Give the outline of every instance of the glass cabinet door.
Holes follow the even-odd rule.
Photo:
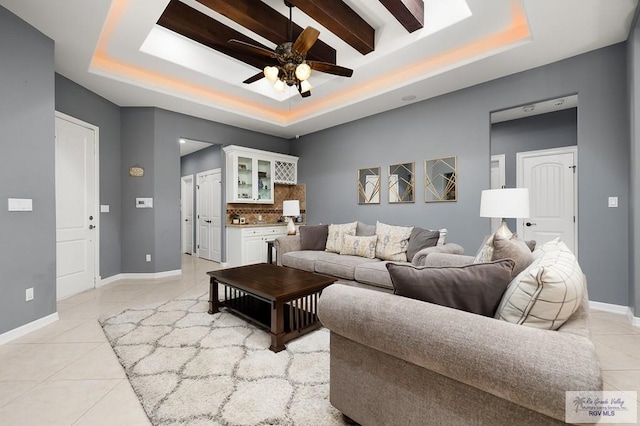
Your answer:
[[[273,200],[273,196],[272,169],[272,163],[270,160],[266,160],[258,159],[257,164],[257,178],[258,200],[265,200],[269,201]]]
[[[237,167],[238,169],[238,181],[236,198],[240,200],[251,200],[253,197],[253,172],[252,168],[253,162],[252,158],[244,157],[238,157]]]

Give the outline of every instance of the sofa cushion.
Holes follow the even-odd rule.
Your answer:
[[[339,224],[333,224],[329,225],[328,230],[328,235],[325,250],[331,252],[335,253],[339,253],[343,243],[343,239],[344,235],[355,235],[356,230],[357,222],[351,222],[353,223]]]
[[[356,236],[371,236],[376,235],[376,226],[374,225],[369,225],[358,221],[357,223],[356,232]]]
[[[306,271],[311,272],[315,272],[315,262],[319,255],[327,252],[322,251],[308,250],[306,251],[295,251],[284,253],[282,256],[282,266],[289,267]]]
[[[512,274],[513,278],[521,272],[533,262],[534,256],[526,242],[518,238],[513,238],[509,239],[505,238],[500,235],[495,235],[493,241],[493,251],[492,260],[498,260],[508,258],[514,260],[515,264]]]
[[[411,233],[406,254],[407,260],[411,262],[415,254],[422,249],[428,247],[436,246],[437,242],[439,238],[439,231],[426,230],[418,227],[414,227]]]
[[[376,245],[376,257],[384,260],[407,261],[407,257],[406,252],[413,227],[409,227],[389,225],[377,221],[376,228],[376,234],[378,237]]]
[[[511,277],[514,262],[510,259],[504,259],[495,262],[475,264],[459,267],[416,267],[410,264],[396,264],[391,262],[386,265],[389,271],[395,294],[402,296],[437,304],[478,314],[493,317]]]
[[[380,259],[370,259],[362,257],[345,255],[341,255],[334,253],[329,253],[325,252],[326,256],[316,259],[315,264],[315,272],[349,280],[354,280],[355,276],[355,268],[359,265],[366,263],[380,262]]]
[[[300,237],[300,242],[301,250],[325,250],[328,236],[328,225],[307,225],[299,227]]]
[[[357,265],[355,269],[354,276],[355,280],[362,283],[393,290],[393,285],[391,281],[390,275],[385,265],[390,261],[381,261],[379,262],[365,263]]]
[[[377,237],[376,235],[370,236],[355,236],[345,235],[344,238],[342,247],[339,254],[359,256],[372,259],[375,258],[375,252]]]
[[[544,244],[534,251],[534,260],[531,265],[512,280],[507,289],[496,313],[496,318],[513,323],[530,326],[535,328],[556,330],[576,311],[580,304],[586,285],[586,281],[575,256],[562,241],[558,238]]]

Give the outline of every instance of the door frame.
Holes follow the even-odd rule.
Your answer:
[[[578,202],[578,145],[562,147],[557,148],[520,152],[516,153],[516,177],[517,187],[521,187],[524,179],[523,172],[523,161],[525,158],[552,155],[569,154],[573,154],[574,160],[573,199],[573,210],[574,220],[573,224],[574,230],[574,254],[578,257],[578,245],[579,241],[578,228],[579,215]],[[518,234],[523,235],[523,222],[518,220],[517,230]]]
[[[95,195],[94,206],[96,214],[95,221],[95,225],[98,231],[94,233],[95,236],[94,241],[94,288],[98,287],[101,281],[100,268],[100,238],[101,228],[100,191],[99,144],[99,127],[86,122],[56,110],[55,117],[72,123],[91,130],[94,132],[94,174],[95,172],[94,187]]]
[[[492,164],[496,161],[498,165],[498,169],[500,176],[500,184],[499,188],[495,188],[490,184],[491,189],[500,189],[506,187],[506,154],[498,154],[490,156],[490,173],[492,170]],[[495,232],[499,227],[501,222],[501,218],[490,218],[491,228],[491,233]]]
[[[184,230],[184,223],[186,220],[187,216],[185,212],[185,206],[184,202],[186,193],[187,183],[190,179],[192,186],[192,190],[191,199],[192,203],[191,226],[191,233],[192,243],[196,241],[195,240],[194,211],[193,206],[195,199],[195,188],[194,175],[190,174],[181,177],[181,231],[181,250],[183,254],[186,253],[186,237],[182,231]],[[192,246],[190,252],[193,255],[195,251],[193,245]]]

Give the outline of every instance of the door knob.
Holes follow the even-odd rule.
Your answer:
[[[89,220],[93,220],[93,216],[89,216]]]
[[[528,227],[534,226],[538,225],[535,223],[527,222],[524,224]]]
[[[93,225],[89,225],[89,228],[90,230],[95,228],[95,226]]]

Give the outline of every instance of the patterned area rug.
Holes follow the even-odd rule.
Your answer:
[[[176,424],[201,425],[343,425],[342,416],[329,402],[329,331],[323,328],[288,343],[287,349],[277,354],[268,350],[270,339],[267,333],[227,312],[208,315],[208,293],[191,298],[178,299],[139,309],[130,309],[100,319],[104,332],[125,370],[130,382],[152,423],[156,425]]]

